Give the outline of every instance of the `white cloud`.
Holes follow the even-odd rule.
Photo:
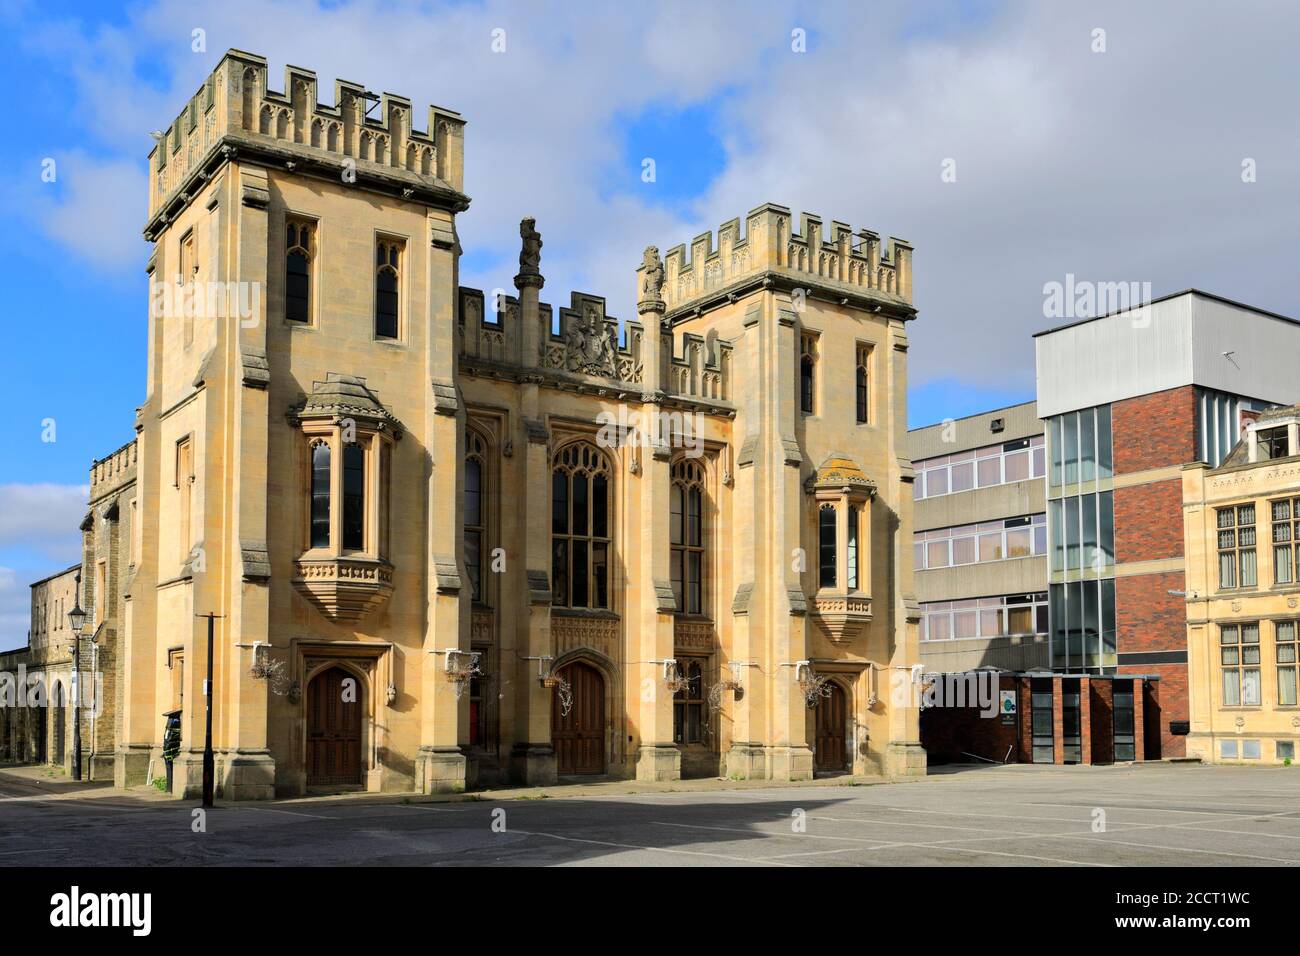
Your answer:
[[[1043,327],[1041,286],[1070,272],[1087,279],[1150,281],[1158,293],[1194,284],[1283,312],[1296,312],[1292,211],[1300,198],[1300,127],[1286,120],[1300,68],[1288,45],[1300,26],[1300,10],[1257,2],[1240,2],[1230,17],[1210,4],[1095,2],[1085,7],[1010,1],[973,20],[968,5],[643,4],[620,7],[491,3],[432,9],[422,3],[369,0],[339,7],[247,0],[208,4],[163,0],[130,8],[125,24],[91,33],[61,24],[26,41],[69,69],[81,92],[77,111],[124,164],[81,175],[87,191],[70,197],[48,228],[90,256],[111,230],[129,247],[140,225],[145,183],[130,176],[149,149],[148,130],[167,126],[228,45],[267,55],[276,87],[286,61],[316,69],[325,100],[339,76],[460,110],[467,118],[466,188],[475,202],[461,220],[462,244],[500,267],[465,271],[465,284],[510,288],[520,217],[534,215],[545,238],[546,300],[563,305],[573,287],[609,296],[613,313],[630,316],[634,269],[647,242],[666,249],[768,200],[906,238],[916,245],[915,284],[921,319],[912,327],[912,381],[961,378],[978,387],[1033,387],[1031,332]],[[722,95],[728,163],[719,178],[684,216],[645,202],[638,184],[620,187],[618,120],[651,105],[689,105]],[[1240,183],[1240,162],[1247,156],[1259,161],[1259,183]],[[793,26],[808,29],[808,53],[789,51]],[[198,25],[207,31],[207,53],[190,52],[190,33]],[[507,53],[490,52],[491,29],[506,29]],[[1107,53],[1091,52],[1092,29],[1107,29]],[[958,182],[940,182],[940,163],[956,160]]]
[[[16,551],[38,556],[52,563],[51,572],[75,563],[80,556],[81,536],[79,528],[88,508],[89,487],[84,485],[67,485],[48,483],[29,484],[9,483],[0,485],[0,552],[8,553]]]
[[[11,568],[0,566],[0,651],[14,650],[25,645],[30,625],[30,587],[20,581],[15,570]]]
[[[91,263],[106,269],[139,269],[145,261],[149,250],[140,233],[147,211],[147,178],[142,165],[129,160],[96,158],[79,149],[43,158],[54,161],[58,187],[38,179],[35,173],[23,180],[25,186],[20,201],[29,216],[47,236],[63,244]]]

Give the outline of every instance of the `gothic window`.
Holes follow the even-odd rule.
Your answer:
[[[837,520],[835,507],[831,504],[823,504],[819,509],[818,538],[819,568],[819,588],[835,588],[837,579]]]
[[[857,506],[850,506],[847,511],[847,550],[846,554],[847,576],[847,586],[849,590],[856,590],[858,586],[858,534],[859,512]]]
[[[800,338],[800,409],[805,414],[813,414],[815,410],[815,349],[816,341],[815,336],[808,334],[802,334]]]
[[[868,346],[858,345],[857,350],[857,361],[855,383],[856,409],[856,418],[858,423],[867,423],[869,419],[869,368],[870,350]]]
[[[396,339],[399,335],[399,292],[402,245],[398,240],[380,239],[377,244],[375,290],[375,334],[377,338]]]
[[[379,553],[381,557],[387,557],[390,553],[391,518],[392,458],[393,446],[387,442],[380,442],[380,486],[381,490],[380,525]]]
[[[343,455],[343,550],[359,551],[365,548],[365,516],[366,454],[364,449],[356,443],[344,444]]]
[[[383,559],[389,552],[393,441],[390,434],[371,431],[369,422],[359,423],[356,436],[347,434],[333,422],[303,422],[307,438],[302,487],[306,508],[303,533],[306,548],[315,552],[313,559],[359,554]]]
[[[285,318],[289,321],[307,323],[311,321],[311,275],[313,256],[314,225],[307,221],[290,219],[287,224],[285,290]]]
[[[194,468],[193,443],[189,437],[179,441],[176,447],[175,472],[175,486],[179,493],[179,546],[182,564],[188,558],[192,541],[191,519],[193,487],[195,475]]]
[[[610,539],[610,469],[606,457],[588,442],[575,442],[564,447],[555,456],[552,475],[552,573],[553,605],[578,608],[609,608],[608,580]]]
[[[485,477],[486,443],[477,433],[470,431],[467,435],[467,452],[465,466],[464,505],[464,560],[471,587],[472,598],[479,602],[483,601],[483,573],[486,533],[485,502]]]
[[[700,661],[687,659],[680,662],[679,666],[685,685],[674,694],[674,742],[680,744],[699,744],[704,742],[705,720],[705,692],[702,665]]]
[[[180,295],[181,303],[180,313],[183,317],[183,341],[186,348],[192,346],[194,338],[195,311],[198,306],[194,299],[196,295],[197,255],[194,232],[190,230],[181,238],[178,281],[182,288]]]
[[[698,460],[680,459],[672,468],[670,529],[671,563],[671,578],[677,611],[692,614],[703,614],[703,581],[704,559],[703,530],[703,503],[704,471]]]
[[[310,517],[310,547],[315,548],[327,548],[330,543],[330,497],[331,475],[331,450],[329,444],[323,440],[312,444],[311,455]]]

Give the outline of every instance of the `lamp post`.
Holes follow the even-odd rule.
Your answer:
[[[207,674],[204,684],[205,708],[205,738],[202,767],[202,807],[207,808],[213,807],[215,778],[214,755],[212,737],[212,711],[213,689],[212,685],[214,649],[214,622],[218,615],[211,613],[196,616],[207,619]]]
[[[81,781],[81,750],[80,713],[81,693],[79,672],[80,668],[80,641],[87,617],[79,602],[81,576],[79,572],[75,577],[76,591],[73,609],[68,613],[69,625],[73,636],[72,651],[73,732],[72,775],[75,780]]]

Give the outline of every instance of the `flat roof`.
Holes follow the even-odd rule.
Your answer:
[[[965,415],[951,420],[953,422],[958,422],[994,414],[998,412],[1009,411],[1035,405],[1037,399],[1031,399],[1024,402],[1003,406]],[[946,419],[937,422],[908,429],[908,434],[944,425],[950,420]]]
[[[1031,334],[1035,338],[1128,312],[1146,306],[1155,304],[1188,295],[1193,295],[1231,306],[1241,308],[1269,318],[1277,319],[1295,325],[1300,325],[1300,320],[1196,288],[1192,287],[1161,296],[1121,309],[1095,316],[1080,319]]]

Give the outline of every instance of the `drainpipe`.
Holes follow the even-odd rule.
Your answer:
[[[98,666],[99,646],[97,642],[92,642],[92,674],[91,678],[92,694],[90,729],[91,736],[90,751],[90,764],[87,775],[87,780],[92,779],[97,740],[96,735],[96,717],[99,702],[97,694],[98,684],[94,676],[99,674]]]

